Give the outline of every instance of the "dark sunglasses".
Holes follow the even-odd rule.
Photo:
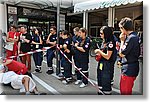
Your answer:
[[[120,27],[118,28],[123,29],[123,27]]]
[[[100,35],[103,35],[105,33],[101,33],[100,31]]]

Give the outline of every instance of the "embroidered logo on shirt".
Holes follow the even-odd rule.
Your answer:
[[[108,46],[111,48],[113,48],[113,44],[111,42]]]
[[[123,51],[126,47],[126,45],[123,45],[122,49]]]

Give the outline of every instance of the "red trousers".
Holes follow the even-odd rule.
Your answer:
[[[21,59],[22,63],[26,65],[28,69],[28,72],[32,71],[31,70],[31,55],[24,55],[26,56],[22,56]]]
[[[6,51],[6,58],[9,59],[9,57],[13,56],[17,56],[18,55],[17,50],[18,52],[18,47],[16,42],[13,47],[13,51],[7,50]],[[13,59],[17,61],[17,57],[16,57]]]
[[[135,82],[136,77],[131,77],[123,75],[121,75],[120,84],[120,89],[121,95],[131,95],[132,93],[132,89],[134,85],[134,80]]]

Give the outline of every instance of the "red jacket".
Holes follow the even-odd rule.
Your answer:
[[[20,75],[20,74],[24,75],[28,70],[28,69],[25,64],[24,64],[20,62],[18,62],[14,60],[11,60],[13,61],[9,64],[5,66],[7,66],[9,71],[13,71],[18,74]]]

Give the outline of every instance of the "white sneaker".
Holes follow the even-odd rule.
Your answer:
[[[88,85],[83,83],[78,87],[83,88],[87,86]]]
[[[24,94],[29,95],[30,95],[32,94],[28,91]]]
[[[77,85],[81,83],[82,81],[81,80],[77,80],[75,83],[75,85]]]
[[[62,80],[63,85],[64,84],[68,84],[69,83],[65,80]]]
[[[31,73],[34,73],[32,74],[39,73],[35,71]]]

